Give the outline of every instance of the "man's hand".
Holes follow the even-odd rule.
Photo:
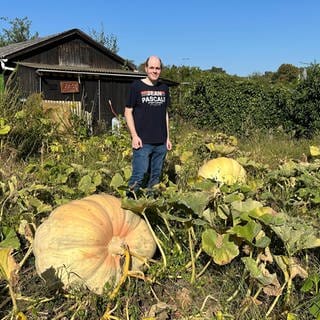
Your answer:
[[[132,139],[132,148],[137,149],[141,148],[143,146],[142,141],[139,136],[135,135],[137,136],[133,136]]]
[[[168,138],[166,144],[167,150],[169,150],[169,152],[172,148],[172,144],[170,140]]]

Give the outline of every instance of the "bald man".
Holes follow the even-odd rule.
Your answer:
[[[132,165],[132,174],[129,180],[129,189],[128,196],[132,196],[134,191],[135,195],[140,189],[146,187],[149,191],[154,186],[159,183],[163,165],[167,151],[171,150],[172,146],[169,136],[169,118],[167,110],[170,102],[170,98],[168,86],[159,80],[162,69],[162,63],[160,58],[156,56],[150,56],[145,63],[145,71],[147,76],[142,79],[134,81],[131,86],[129,95],[124,114],[131,135],[133,152]],[[145,185],[142,183],[146,181]]]

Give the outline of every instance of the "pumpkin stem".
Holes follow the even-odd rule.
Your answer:
[[[126,245],[124,239],[118,236],[113,236],[111,239],[111,240],[108,245],[108,250],[110,254],[122,255],[125,253],[125,249],[124,248]]]
[[[114,289],[109,296],[110,300],[113,301],[116,297],[118,294],[121,287],[126,280],[129,274],[130,260],[130,254],[129,250],[127,246],[125,246],[123,250],[124,251],[125,259],[123,267],[123,272],[121,277],[117,285]],[[100,320],[120,319],[111,315],[111,314],[115,309],[110,310],[111,306],[111,303],[108,303],[106,310]]]
[[[158,247],[163,259],[163,268],[164,270],[167,266],[167,261],[166,256],[160,242],[161,242],[153,230],[152,226],[151,226],[147,217],[145,213],[145,209],[143,209],[143,211],[141,213],[144,218],[149,229]]]

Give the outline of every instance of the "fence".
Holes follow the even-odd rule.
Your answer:
[[[43,100],[43,107],[45,111],[49,113],[49,117],[56,123],[58,124],[58,130],[64,131],[65,130],[72,127],[71,120],[71,115],[74,114],[80,118],[84,120],[91,133],[92,131],[92,113],[86,111],[82,109],[82,105],[80,101],[47,100]]]

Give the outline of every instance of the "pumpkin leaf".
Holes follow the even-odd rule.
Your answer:
[[[4,240],[0,242],[0,248],[6,248],[19,249],[20,247],[20,242],[13,228],[3,227],[3,232]]]
[[[198,219],[192,219],[192,217],[191,216],[187,217],[180,217],[167,213],[163,214],[165,213],[158,213],[162,216],[169,220],[176,221],[183,223],[188,223],[192,222],[196,224],[197,223],[196,220]]]
[[[251,211],[257,208],[259,208],[263,206],[261,202],[260,202],[250,198],[245,201],[235,201],[231,204],[232,210],[236,211],[240,213],[246,213]]]
[[[231,153],[236,150],[235,146],[233,146],[225,144],[215,144],[211,142],[211,143],[206,144],[206,146],[210,152],[215,152],[221,155],[227,155]]]
[[[209,224],[213,226],[214,224],[214,222],[217,216],[217,213],[209,208],[207,208],[207,209],[203,211],[202,217],[208,222],[209,222]]]
[[[308,274],[306,270],[301,267],[298,260],[294,257],[290,257],[282,255],[274,255],[274,259],[282,271],[285,277],[286,282],[293,279],[297,276],[299,276],[304,279],[307,278]]]
[[[233,260],[239,253],[239,249],[237,245],[229,239],[230,235],[228,234],[220,234],[212,229],[208,229],[202,233],[202,248],[208,255],[212,257],[215,263],[219,265],[223,265],[227,264]]]
[[[191,151],[183,151],[183,152],[180,157],[180,160],[182,164],[187,162],[193,155],[193,152]]]
[[[99,174],[93,174],[93,176],[88,175],[90,174],[85,174],[80,180],[78,186],[79,190],[80,190],[86,194],[91,194],[95,192],[96,191],[96,187],[101,184],[102,180],[101,175]]]
[[[272,209],[273,208],[267,207],[258,207],[249,212],[250,217],[253,218],[260,220],[262,222],[267,225],[283,225],[285,221],[285,215],[277,212]]]
[[[302,250],[320,247],[320,239],[317,235],[316,229],[312,226],[308,225],[297,218],[293,217],[287,217],[287,220],[285,224],[280,226],[270,225],[272,229],[278,236],[283,242],[290,256],[292,256],[296,253]]]
[[[42,201],[35,197],[30,196],[28,199],[30,205],[36,208],[37,209],[37,213],[47,212],[52,211],[52,207],[51,206],[44,203]]]
[[[131,167],[127,166],[129,167],[126,167],[122,169],[124,176],[125,179],[128,180],[130,178],[132,170],[131,171]]]
[[[24,314],[23,312],[19,312],[16,317],[16,320],[27,320],[27,318]]]
[[[2,278],[11,283],[14,281],[15,277],[15,273],[18,269],[18,265],[15,261],[11,253],[13,249],[11,248],[0,248],[0,278]]]
[[[314,297],[313,296],[312,302],[313,302],[310,308],[309,309],[310,313],[317,319],[315,320],[319,320],[320,316],[320,307],[319,309],[320,301],[320,296],[319,294]]]
[[[252,220],[242,226],[240,225],[234,226],[233,228],[229,229],[228,233],[232,234],[236,234],[237,236],[246,240],[251,243],[253,243],[254,238],[256,237],[262,228],[261,225]]]
[[[259,235],[256,238],[255,246],[259,248],[266,248],[270,245],[271,241],[272,240],[268,237],[264,235],[265,236],[259,237]],[[261,230],[259,234],[264,233],[262,230]]]
[[[127,198],[123,198],[121,203],[121,207],[125,209],[130,210],[137,213],[141,213],[147,208],[154,207],[154,206],[158,207],[162,205],[162,201],[164,201],[160,199],[144,198],[140,198],[136,200],[134,199]]]
[[[267,273],[262,266],[259,266],[257,261],[249,257],[244,257],[242,258],[241,259],[243,263],[244,263],[246,268],[249,272],[251,277],[256,280],[262,285],[265,286],[269,285],[273,283],[276,276],[275,274],[271,275],[268,271]]]
[[[320,275],[316,273],[309,276],[308,277],[304,282],[302,288],[301,286],[301,291],[304,292],[310,292],[314,287],[315,289],[315,293],[318,294],[318,290],[320,281]]]
[[[12,128],[8,125],[5,125],[5,120],[4,118],[0,118],[0,136],[3,135],[7,135],[11,129]]]
[[[122,174],[116,173],[112,178],[110,183],[110,187],[114,188],[115,189],[116,189],[124,184],[124,181],[121,175]]]
[[[309,148],[310,152],[310,155],[316,157],[314,156],[319,156],[320,154],[320,148],[317,146],[312,146],[312,144]]]
[[[92,177],[92,181],[95,186],[96,187],[100,185],[101,185],[102,181],[102,177],[100,173],[98,172],[94,172]]]
[[[178,203],[181,204],[190,209],[196,214],[201,217],[208,204],[212,198],[212,193],[208,192],[188,192],[179,196]]]
[[[232,203],[237,201],[241,201],[244,200],[245,197],[244,194],[235,192],[230,194],[225,195],[224,200],[225,203]]]

